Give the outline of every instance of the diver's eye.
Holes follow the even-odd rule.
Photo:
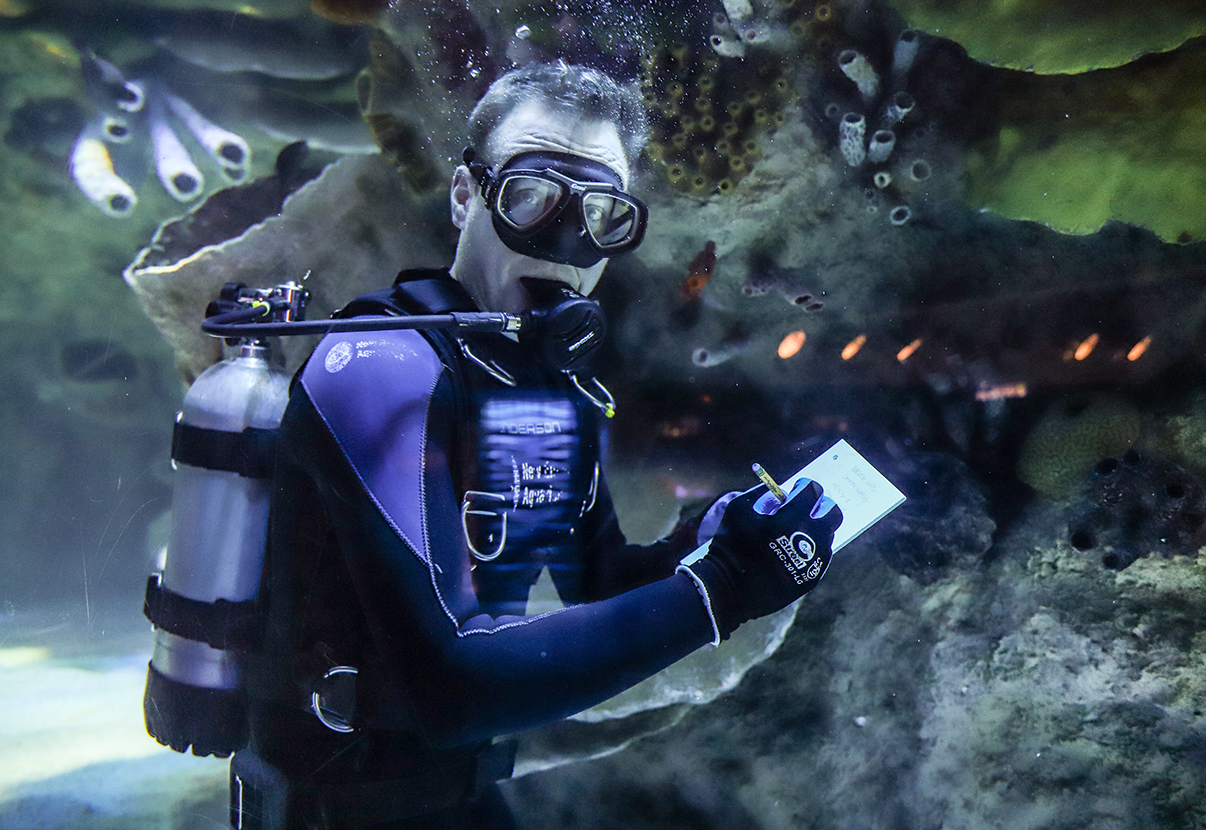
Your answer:
[[[598,244],[605,248],[616,246],[626,243],[636,231],[637,213],[633,205],[624,199],[603,193],[590,193],[583,198],[583,215],[587,229]]]
[[[584,207],[584,214],[588,225],[593,228],[599,227],[603,224],[606,215],[604,210],[598,204],[586,204]]]
[[[562,192],[560,185],[541,178],[525,176],[515,176],[506,180],[498,196],[499,211],[508,222],[518,228],[527,228],[538,224],[548,218],[556,209],[561,199]]]

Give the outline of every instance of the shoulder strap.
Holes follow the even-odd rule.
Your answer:
[[[399,273],[392,288],[361,295],[331,316],[339,318],[376,314],[419,315],[444,313],[452,311],[476,311],[476,306],[464,288],[450,276],[447,270],[433,269],[410,269]],[[455,412],[453,431],[460,429],[472,415],[469,391],[466,384],[462,352],[456,340],[450,333],[438,330],[418,330],[433,348],[441,362],[451,372]]]
[[[450,277],[447,271],[435,269],[413,269],[400,272],[392,288],[361,295],[332,315],[336,319],[375,314],[420,315],[476,310],[474,303],[462,286]],[[453,337],[438,330],[422,330],[421,332],[438,354],[445,366],[455,373],[459,368],[460,352]]]
[[[447,271],[421,269],[401,271],[395,281],[391,294],[392,301],[411,314],[435,314],[456,311],[478,311],[477,307],[464,287],[450,276]]]

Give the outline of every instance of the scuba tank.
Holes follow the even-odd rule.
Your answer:
[[[162,568],[149,577],[144,612],[156,628],[144,699],[144,718],[150,736],[179,752],[225,757],[245,745],[248,731],[241,655],[255,646],[260,631],[256,603],[267,538],[275,435],[288,400],[288,373],[270,363],[268,349],[262,340],[247,338],[234,341],[239,353],[212,366],[199,375],[186,394],[173,434],[172,454],[174,473],[171,530]],[[252,295],[290,294],[282,317],[300,315],[306,294],[290,283],[267,292],[252,291]],[[229,283],[207,313],[222,313],[244,301],[247,288]]]

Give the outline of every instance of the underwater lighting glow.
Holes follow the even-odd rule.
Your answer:
[[[1152,341],[1151,336],[1145,336],[1142,340],[1135,344],[1127,354],[1127,360],[1132,362],[1137,360],[1146,352]]]
[[[902,363],[911,357],[922,344],[922,339],[918,338],[913,341],[900,350],[896,355],[896,359]]]
[[[865,343],[867,338],[865,334],[861,334],[845,346],[841,353],[842,360],[849,360],[855,356]]]
[[[1072,356],[1078,361],[1083,361],[1092,353],[1099,341],[1099,334],[1093,333],[1077,346]]]
[[[1011,398],[1019,398],[1027,396],[1027,385],[1023,382],[1011,384],[1004,384],[978,389],[975,395],[976,401],[990,401]]]
[[[778,346],[777,353],[779,358],[784,359],[790,358],[797,354],[803,345],[806,339],[806,333],[803,331],[794,331],[785,336]]]

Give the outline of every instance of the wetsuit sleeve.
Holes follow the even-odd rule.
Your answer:
[[[673,574],[680,560],[698,546],[697,536],[701,515],[680,521],[668,536],[648,545],[630,545],[623,534],[605,482],[601,481],[595,508],[588,514],[585,529],[589,540],[584,552],[582,589],[585,600],[595,601],[617,595]]]
[[[692,579],[675,574],[611,598],[529,617],[488,617],[477,608],[449,465],[451,393],[447,375],[428,343],[415,332],[391,332],[369,337],[331,336],[323,340],[296,384],[283,429],[284,450],[313,483],[335,529],[349,575],[374,643],[393,675],[391,680],[406,691],[429,743],[453,746],[556,721],[616,694],[712,640],[712,625]]]

